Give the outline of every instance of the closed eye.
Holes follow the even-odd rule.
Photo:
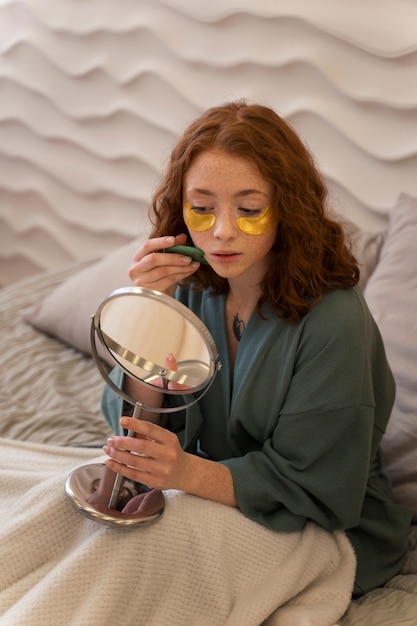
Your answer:
[[[192,205],[191,207],[193,211],[199,214],[203,214],[213,212],[214,210],[213,208],[209,207],[200,206]]]
[[[262,214],[264,210],[262,209],[251,209],[243,207],[239,207],[238,211],[242,216],[247,217],[256,217]]]

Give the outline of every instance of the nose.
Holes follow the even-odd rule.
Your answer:
[[[214,237],[222,240],[226,240],[230,239],[234,237],[236,233],[237,224],[236,223],[236,218],[232,211],[226,210],[217,212],[216,221],[213,228],[213,233]]]

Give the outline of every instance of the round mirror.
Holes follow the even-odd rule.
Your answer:
[[[92,330],[114,360],[124,372],[147,385],[156,385],[160,388],[162,378],[164,393],[182,395],[196,392],[206,387],[211,381],[218,365],[218,356],[212,337],[200,319],[186,307],[174,299],[160,292],[139,287],[126,287],[114,291],[102,302],[93,318]],[[177,366],[177,371],[165,368],[165,360],[168,354],[174,354]],[[184,387],[180,390],[169,388],[170,381]],[[92,336],[92,345],[96,342]]]
[[[126,287],[115,290],[101,303],[91,321],[91,348],[97,367],[108,385],[127,402],[134,406],[133,417],[140,419],[143,409],[160,413],[167,413],[180,411],[196,403],[209,388],[217,371],[221,366],[213,339],[201,320],[186,307],[171,297],[160,292],[139,287]],[[121,475],[110,471],[104,464],[80,466],[68,476],[65,487],[67,497],[76,510],[93,520],[112,526],[143,526],[154,522],[162,515],[164,508],[164,497],[161,491],[128,481]],[[110,378],[108,368],[102,360],[103,355],[108,363],[119,366],[124,373],[145,385],[156,388],[163,393],[183,396],[181,406],[152,407],[131,397]],[[168,354],[175,357],[176,369],[168,369],[166,365]],[[100,494],[100,506],[94,505],[96,493]],[[129,431],[128,436],[135,436],[134,431]]]

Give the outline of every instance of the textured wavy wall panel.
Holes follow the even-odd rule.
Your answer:
[[[303,0],[124,0],[118,4],[112,0],[0,0],[0,284],[5,284],[45,268],[51,268],[73,260],[97,257],[133,237],[140,217],[147,211],[150,194],[177,134],[187,122],[209,105],[241,97],[270,104],[291,121],[311,148],[327,178],[337,207],[366,226],[381,227],[401,190],[417,196],[417,3],[413,0],[316,0],[310,3]]]

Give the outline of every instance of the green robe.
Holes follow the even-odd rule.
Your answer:
[[[200,318],[211,332],[223,365],[212,386],[199,403],[170,417],[170,427],[177,432],[185,449],[195,453],[197,443],[208,457],[226,465],[231,471],[238,504],[244,515],[276,531],[294,531],[302,529],[309,519],[329,530],[345,529],[358,557],[355,595],[359,595],[385,582],[399,571],[405,554],[411,515],[408,510],[392,502],[389,482],[383,471],[379,445],[393,405],[395,387],[380,334],[358,288],[329,292],[317,306],[297,324],[291,325],[278,318],[267,305],[262,308],[264,320],[254,311],[239,343],[232,383],[229,369],[225,321],[225,296],[211,296],[207,293],[178,290],[176,296]],[[115,432],[119,432],[120,400],[107,388],[103,397],[103,412]],[[169,403],[180,402],[177,396],[169,396]]]

